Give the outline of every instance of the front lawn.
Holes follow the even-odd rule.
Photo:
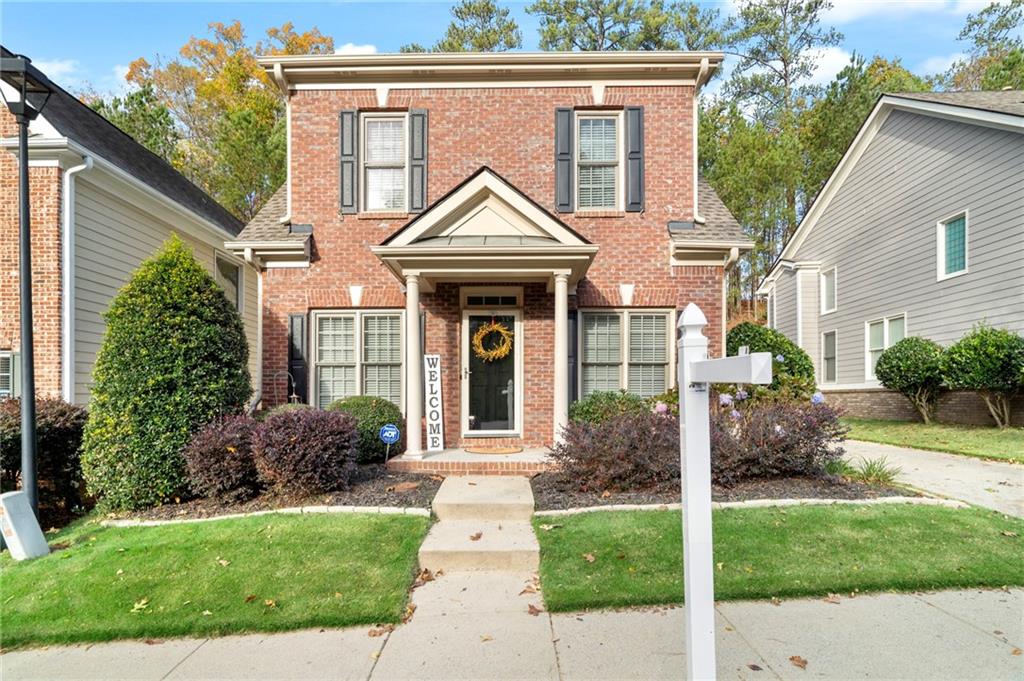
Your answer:
[[[845,418],[843,422],[850,426],[849,439],[858,440],[994,459],[1016,461],[1024,461],[1024,428],[999,429],[995,427],[946,424],[934,424],[928,425],[918,422],[877,420],[853,418]]]
[[[415,571],[417,551],[429,525],[428,518],[396,515],[336,514],[266,516],[198,523],[130,528],[107,528],[87,519],[49,538],[52,546],[66,545],[45,558],[16,564],[8,555],[0,557],[3,620],[0,643],[4,649],[31,644],[83,642],[127,638],[218,635],[242,632],[284,630],[318,626],[339,626],[400,621]]]
[[[716,598],[720,600],[813,596],[837,593],[1024,585],[1024,520],[1010,518],[990,511],[913,505],[879,505],[875,506],[811,506],[780,508],[721,509],[714,512],[715,572]],[[541,582],[545,601],[551,611],[573,611],[592,608],[681,603],[683,592],[680,514],[676,511],[636,511],[632,512],[596,512],[560,517],[536,517],[534,523],[541,547]]]

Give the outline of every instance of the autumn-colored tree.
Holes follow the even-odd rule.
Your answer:
[[[286,162],[282,123],[284,112],[283,95],[256,61],[261,55],[333,53],[333,40],[314,29],[298,34],[290,22],[266,31],[266,39],[251,45],[240,22],[228,24],[217,22],[209,24],[210,37],[192,37],[172,60],[156,59],[152,65],[144,58],[130,64],[127,80],[141,88],[148,87],[171,113],[181,136],[174,160],[176,167],[244,221],[251,219],[284,178]]]
[[[1024,0],[1010,0],[1006,2],[995,1],[975,14],[969,14],[958,37],[962,41],[969,41],[971,46],[967,57],[954,63],[946,75],[947,84],[951,89],[962,90],[996,89],[1014,84],[1014,65],[1017,64],[1017,83],[1022,77],[1019,71],[1020,57],[1014,52],[1024,49]]]

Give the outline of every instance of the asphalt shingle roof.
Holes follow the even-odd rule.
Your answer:
[[[308,238],[308,234],[290,232],[288,224],[282,223],[281,218],[287,214],[287,190],[286,185],[282,185],[267,201],[257,214],[236,237],[236,241],[243,242],[277,242],[288,241],[301,242]]]
[[[1020,116],[1024,116],[1024,90],[1001,90],[999,91],[959,91],[937,92],[904,92],[890,93],[890,96],[895,97],[989,111]]]

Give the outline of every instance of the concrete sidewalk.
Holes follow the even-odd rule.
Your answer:
[[[897,480],[919,489],[1019,517],[1024,517],[1024,465],[999,462],[964,456],[851,440],[844,444],[850,459],[857,461],[861,458],[870,459],[884,457],[892,464],[903,469]]]
[[[414,591],[417,610],[412,621],[383,636],[369,637],[367,627],[199,640],[177,640],[153,643],[130,642],[12,652],[0,657],[3,679],[366,679],[682,679],[685,674],[682,608],[668,608],[553,615],[528,613],[529,604],[541,605],[540,594],[532,593],[533,575],[506,573],[465,573],[441,578]],[[718,607],[719,676],[723,679],[983,679],[987,681],[1024,678],[1024,589],[1005,591],[969,591],[842,598],[838,604],[819,600],[721,603]],[[793,662],[807,661],[804,669]]]

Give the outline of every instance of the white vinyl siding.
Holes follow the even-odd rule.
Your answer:
[[[881,355],[885,350],[901,340],[905,337],[905,317],[902,315],[874,321],[868,323],[866,331],[866,345],[867,349],[866,360],[866,379],[875,381],[875,368]]]
[[[383,398],[402,406],[402,363],[401,314],[397,312],[327,312],[315,314],[315,405],[325,409],[332,401],[356,395],[369,395]]]
[[[580,337],[581,377],[581,398],[594,392],[624,390],[645,397],[658,395],[666,391],[670,385],[671,344],[669,334],[671,327],[669,312],[616,311],[612,312],[582,312]]]
[[[825,383],[832,383],[836,382],[837,334],[835,330],[822,334],[822,359],[821,380]]]
[[[588,115],[577,117],[577,183],[578,205],[581,210],[614,210],[619,208],[621,160],[620,120],[618,114],[598,116]]]
[[[363,121],[363,182],[364,188],[363,207],[364,211],[405,211],[407,204],[406,167],[408,156],[406,144],[406,116],[383,115],[379,116],[364,116]]]
[[[835,311],[837,307],[837,268],[833,268],[822,273],[820,282],[821,288],[821,313],[824,314],[830,313]]]
[[[14,396],[13,357],[11,353],[7,352],[0,352],[0,399]]]

